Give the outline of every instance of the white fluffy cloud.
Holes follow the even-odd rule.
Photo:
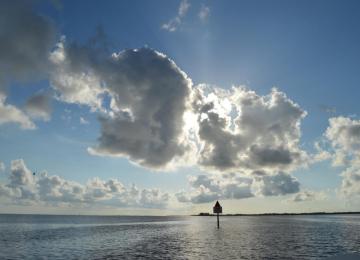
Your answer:
[[[146,208],[161,208],[165,207],[170,198],[170,195],[166,193],[161,193],[160,190],[156,189],[143,189],[140,193],[140,195],[139,204]]]
[[[212,202],[219,199],[241,199],[250,198],[256,196],[276,196],[292,194],[299,192],[300,183],[296,178],[288,174],[281,172],[271,175],[262,171],[258,171],[249,176],[232,172],[230,173],[205,175],[191,176],[189,178],[189,183],[191,188],[189,192],[181,191],[175,194],[176,197],[179,202],[186,203],[190,202],[195,204],[202,203]]]
[[[50,83],[56,92],[58,99],[64,102],[90,106],[89,107],[94,111],[102,109],[102,96],[105,90],[101,86],[101,81],[97,75],[93,72],[91,67],[87,60],[87,53],[85,52],[86,48],[82,49],[75,45],[73,45],[66,50],[65,47],[65,39],[63,36],[61,40],[57,45],[54,51],[51,53],[49,58],[52,63],[52,70],[50,76]]]
[[[357,197],[360,195],[360,120],[358,120],[340,116],[340,117],[329,118],[329,125],[325,133],[325,136],[330,145],[330,150],[334,166],[341,166],[346,167],[341,174],[343,178],[341,186],[339,189],[339,194],[346,198]]]
[[[27,168],[23,160],[19,159],[20,160],[15,160],[11,162],[9,181],[5,187],[3,184],[3,190],[8,190],[9,188],[11,192],[9,194],[15,201],[26,202],[33,202],[36,198],[36,190],[35,183],[32,172]]]
[[[34,204],[34,203],[46,205],[68,205],[72,206],[79,205],[89,206],[97,204],[110,205],[118,207],[149,208],[163,208],[167,206],[170,198],[169,194],[163,193],[157,189],[143,189],[139,190],[135,185],[128,187],[122,184],[119,180],[113,179],[105,181],[98,178],[94,178],[88,181],[85,185],[70,181],[56,175],[49,175],[45,172],[38,174],[33,174],[27,167],[23,159],[11,161],[10,172],[8,182],[4,184],[0,183],[0,198],[1,200],[19,204]]]
[[[357,166],[352,166],[343,171],[341,175],[343,177],[340,189],[339,190],[340,195],[346,198],[359,199],[360,197],[360,169],[359,165],[355,165]]]
[[[360,156],[360,120],[353,120],[349,118],[345,117],[336,117],[329,119],[329,126],[326,131],[325,136],[330,142],[332,147],[335,154],[334,158],[333,163],[338,166],[347,164],[351,161],[354,162],[359,160]]]
[[[300,126],[301,120],[307,114],[283,93],[274,88],[268,96],[259,96],[254,92],[245,88],[235,87],[228,91],[220,89],[210,89],[206,87],[199,87],[198,97],[194,102],[194,106],[198,113],[199,135],[202,145],[199,163],[204,166],[220,170],[256,170],[260,169],[273,172],[290,170],[304,163],[307,158],[306,152],[301,149],[299,145],[301,135]]]
[[[8,104],[6,104],[6,97],[2,94],[0,92],[0,125],[10,123],[18,124],[21,128],[26,129],[35,129],[35,125],[32,121],[23,111],[16,107],[12,105]]]

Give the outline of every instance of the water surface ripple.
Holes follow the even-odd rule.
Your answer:
[[[25,215],[0,215],[0,259],[116,259],[139,258],[162,259],[321,259],[340,254],[360,252],[360,215],[290,216],[255,216],[221,217],[221,228],[217,230],[215,217],[127,217],[65,216]]]

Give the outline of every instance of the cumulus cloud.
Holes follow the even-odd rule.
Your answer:
[[[341,196],[347,198],[352,198],[350,199],[357,198],[357,200],[360,196],[360,169],[359,165],[357,165],[348,168],[342,172],[341,176],[343,177],[341,185],[338,191]]]
[[[327,196],[325,192],[321,191],[318,192],[309,190],[304,190],[295,194],[290,198],[286,201],[289,202],[301,202],[314,201],[323,200],[327,198]]]
[[[188,0],[182,0],[180,3],[177,16],[171,19],[166,23],[164,23],[161,27],[161,28],[170,32],[175,32],[181,24],[182,22],[183,17],[185,17],[190,7],[190,2],[189,4]]]
[[[101,133],[98,145],[89,149],[92,154],[114,156],[123,156],[143,166],[154,168],[162,168],[168,166],[178,158],[183,157],[189,149],[184,132],[184,114],[188,105],[192,83],[185,73],[178,68],[175,63],[163,54],[147,48],[127,50],[113,54],[109,57],[105,55],[100,55],[90,48],[71,45],[66,46],[63,40],[52,54],[54,65],[58,68],[52,78],[51,82],[60,99],[66,102],[88,105],[95,111],[102,111],[99,119],[101,126]],[[110,99],[110,106],[106,107],[102,106],[104,94]],[[69,77],[75,80],[65,80]]]
[[[196,176],[190,176],[189,179],[190,191],[181,191],[175,194],[175,196],[179,202],[186,203],[190,202],[195,204],[212,202],[219,199],[244,199],[259,196],[279,196],[297,193],[300,191],[300,184],[298,180],[289,174],[282,172],[272,174],[262,171],[256,171],[250,176],[235,172],[219,174],[204,174]]]
[[[202,5],[198,14],[198,16],[201,22],[203,22],[203,23],[207,21],[210,14],[210,8],[208,6],[204,5]]]
[[[330,142],[332,148],[334,152],[334,157],[333,164],[337,166],[344,165],[348,164],[350,161],[354,161],[359,160],[360,156],[360,120],[352,120],[351,118],[343,117],[335,117],[329,119],[329,126],[325,132],[325,136]]]
[[[15,195],[14,197],[15,201],[22,201],[29,202],[35,200],[36,197],[35,184],[32,173],[27,167],[22,159],[18,159],[20,160],[15,160],[11,162],[10,171],[9,181],[6,187],[11,189],[11,194]]]
[[[105,181],[98,178],[94,178],[90,180],[84,185],[76,182],[70,181],[56,175],[50,175],[46,172],[34,174],[30,171],[23,160],[19,159],[11,162],[10,175],[7,183],[0,183],[0,199],[13,203],[22,204],[65,205],[73,206],[80,205],[110,205],[118,207],[151,208],[163,208],[167,206],[171,195],[162,192],[157,189],[139,189],[134,185],[128,187],[124,185],[117,179],[112,179]]]
[[[18,124],[23,129],[35,129],[35,125],[32,121],[23,111],[16,107],[12,105],[8,104],[6,104],[6,97],[0,93],[0,125],[5,124],[11,123]]]
[[[99,119],[101,130],[97,146],[89,148],[89,152],[94,155],[126,157],[137,164],[155,169],[162,169],[172,167],[180,162],[188,165],[195,163],[209,170],[227,171],[246,170],[250,172],[260,169],[272,173],[283,171],[288,172],[306,163],[309,159],[307,153],[299,146],[301,135],[300,124],[307,113],[280,90],[273,89],[269,95],[261,96],[244,87],[234,87],[228,90],[202,85],[193,86],[190,78],[170,59],[165,55],[149,48],[131,49],[109,55],[102,49],[95,48],[90,44],[81,46],[73,43],[68,45],[63,38],[49,57],[55,67],[50,80],[59,100],[89,106],[91,110],[100,112]],[[188,7],[185,3],[179,12],[184,15]]]
[[[11,162],[11,168],[10,181],[9,186],[13,187],[24,186],[33,186],[34,182],[32,173],[27,167],[22,159],[18,159]]]
[[[190,192],[181,191],[175,194],[178,201],[183,203],[190,202],[197,204],[211,202],[218,199],[242,199],[252,197],[254,196],[251,189],[252,179],[247,177],[244,177],[238,174],[228,175],[227,173],[222,175],[207,175],[189,176],[189,183],[191,188]]]
[[[48,54],[53,46],[55,39],[55,30],[51,23],[42,16],[38,15],[33,11],[32,2],[30,1],[5,0],[0,2],[0,65],[0,90],[8,80],[18,80],[16,81],[32,80],[47,71],[48,65]]]
[[[85,189],[83,186],[74,182],[68,181],[56,175],[52,176],[47,176],[49,175],[45,172],[39,176],[34,178],[36,182],[37,186],[37,196],[36,201],[47,203],[52,205],[56,205],[60,203],[80,203],[86,201],[84,197]]]
[[[52,70],[50,74],[50,82],[56,93],[56,98],[63,102],[72,103],[89,106],[92,111],[102,110],[102,105],[104,90],[101,86],[101,81],[98,75],[97,76],[90,65],[88,49],[86,47],[82,48],[74,44],[70,44],[66,50],[65,47],[65,37],[62,37],[61,41],[56,46],[56,47],[50,55],[49,59],[52,63]],[[93,56],[98,56],[95,52]]]
[[[50,97],[46,94],[37,94],[32,96],[28,99],[26,103],[25,108],[28,114],[32,117],[36,119],[41,119],[45,121],[49,121],[51,117],[51,112]]]
[[[112,100],[111,107],[114,112],[112,116],[100,118],[101,134],[98,147],[94,148],[97,153],[125,156],[142,165],[155,168],[162,167],[169,163],[177,156],[181,156],[186,152],[187,144],[183,143],[183,117],[190,88],[191,82],[183,72],[169,59],[165,55],[149,49],[139,49],[126,51],[113,55],[112,61],[107,68],[103,67],[101,73],[107,84]]]
[[[157,51],[146,48],[125,50],[108,56],[106,49],[98,46],[92,42],[82,45],[67,43],[64,36],[49,54],[53,45],[55,30],[49,21],[33,12],[30,5],[15,1],[5,3],[10,14],[4,13],[4,28],[14,28],[14,35],[6,30],[0,32],[1,39],[0,54],[5,57],[0,63],[2,70],[0,77],[3,82],[11,79],[28,80],[31,76],[49,73],[49,80],[57,99],[63,102],[88,106],[92,112],[98,112],[101,132],[96,146],[89,148],[89,152],[95,155],[124,157],[142,166],[154,169],[162,169],[182,165],[196,163],[207,170],[229,172],[240,171],[249,176],[253,172],[264,171],[270,180],[262,180],[265,186],[271,184],[275,180],[283,181],[284,176],[276,178],[280,173],[289,172],[306,163],[308,156],[299,145],[301,136],[300,123],[307,113],[278,89],[273,89],[270,94],[263,96],[242,87],[234,87],[228,90],[203,85],[193,86],[190,78],[167,56]],[[249,182],[226,178],[220,175],[217,186],[204,183],[196,187],[193,182],[194,195],[190,200],[199,202],[215,198],[240,198],[253,196]],[[5,103],[5,94],[0,100],[0,124],[12,122],[20,124],[22,128],[35,128],[34,124],[27,115],[15,107]],[[39,94],[32,97],[28,100],[25,107],[28,114],[37,119],[49,120],[51,110],[47,96]],[[183,0],[180,4],[177,16],[163,28],[175,32],[190,8],[189,1]],[[139,193],[145,205],[148,201],[156,202],[160,195],[155,191]],[[204,21],[208,17],[210,9],[203,5],[198,16]],[[268,190],[269,194],[286,193],[291,190],[281,191],[282,187],[274,187]],[[94,190],[93,195],[101,197],[103,188],[90,189],[94,183],[84,190]],[[61,190],[72,190],[68,182]],[[53,178],[50,183],[62,183],[59,179]],[[9,46],[9,52],[4,52],[5,46]],[[84,119],[80,117],[80,123],[87,123]],[[290,185],[294,181],[289,174]],[[20,13],[24,19],[17,19]]]
[[[290,194],[299,192],[300,188],[300,184],[299,182],[295,177],[283,172],[280,172],[273,175],[265,175],[265,174],[261,177],[257,177],[256,180],[256,184],[255,184],[258,190],[257,193],[264,196],[274,196]]]
[[[287,173],[307,163],[309,155],[299,146],[301,135],[300,124],[307,113],[278,89],[273,89],[268,95],[262,96],[244,87],[234,87],[229,90],[203,85],[193,86],[191,81],[183,71],[170,59],[163,54],[148,48],[126,50],[109,56],[100,53],[88,46],[67,45],[63,39],[51,55],[54,65],[59,67],[52,83],[60,99],[66,102],[88,105],[94,111],[100,111],[99,119],[101,131],[97,146],[88,149],[91,154],[105,156],[118,156],[125,157],[142,166],[155,169],[163,169],[181,163],[186,166],[196,163],[207,170],[221,172],[242,172],[243,177],[226,178],[222,174],[198,177],[190,182],[191,193],[177,192],[176,197],[182,202],[204,203],[217,199],[240,199],[254,196],[254,192],[266,196],[282,195],[299,192],[299,182]],[[72,81],[61,81],[69,75],[76,78],[76,84]],[[103,100],[105,96],[111,101],[107,108]],[[144,204],[150,192],[143,196]],[[84,78],[73,75],[84,75]]]
[[[332,157],[333,165],[336,166],[341,166],[346,167],[341,174],[343,179],[341,185],[338,190],[339,195],[345,198],[357,198],[360,194],[360,120],[358,120],[340,116],[340,117],[329,118],[329,125],[325,133],[325,139],[329,142],[330,146],[329,150]]]
[[[63,36],[54,48],[55,28],[45,17],[35,14],[29,1],[1,1],[0,6],[0,66],[0,124],[16,123],[25,129],[34,129],[35,125],[26,113],[12,105],[6,103],[5,86],[9,80],[28,81],[47,75],[59,101],[86,106],[93,112],[99,113],[100,133],[97,145],[88,149],[94,155],[125,157],[142,166],[154,169],[164,169],[178,164],[188,166],[194,163],[207,170],[217,172],[217,174],[202,175],[190,180],[191,193],[179,192],[176,196],[179,201],[198,203],[219,199],[240,199],[260,194],[265,196],[282,195],[299,191],[299,182],[288,173],[309,161],[308,155],[300,146],[301,131],[300,126],[306,112],[282,92],[274,88],[268,95],[263,96],[243,87],[234,87],[229,90],[203,85],[194,86],[188,76],[167,56],[150,48],[130,49],[108,55],[106,48],[95,46],[94,41],[84,45],[67,42]],[[135,186],[126,187],[116,180],[106,181],[94,179],[83,185],[45,174],[34,178],[23,161],[16,161],[11,166],[11,174],[8,184],[0,186],[2,194],[22,200],[50,202],[73,202],[86,203],[115,200],[122,205],[162,206],[170,197],[157,190],[139,190]],[[337,162],[354,161],[358,156],[359,147],[357,126],[359,122],[344,118],[333,118],[325,136],[332,142]],[[51,112],[49,97],[39,94],[30,98],[25,105],[26,112],[35,119],[49,120]],[[161,27],[171,32],[179,28],[190,7],[188,0],[182,0],[176,17]],[[198,16],[201,21],[206,21],[210,13],[209,7],[202,5]],[[323,152],[318,160],[330,155]],[[87,123],[82,116],[79,123]]]
[[[140,198],[139,201],[140,205],[141,205],[146,208],[163,208],[165,207],[167,202],[169,201],[170,195],[166,193],[165,194],[161,193],[158,189],[143,189],[140,194]]]
[[[301,135],[300,126],[301,121],[307,113],[283,93],[274,88],[269,95],[261,96],[250,90],[241,87],[232,89],[228,91],[219,89],[210,89],[206,86],[200,87],[198,95],[193,104],[198,113],[199,135],[202,145],[199,163],[204,166],[220,170],[229,170],[244,169],[253,170],[262,169],[268,171],[290,170],[304,163],[307,158],[306,152],[301,149],[299,145]]]
[[[322,141],[317,141],[314,143],[315,153],[311,155],[311,159],[309,161],[310,164],[319,162],[333,158],[332,157],[332,155],[330,151],[328,151],[325,147],[327,142],[323,139],[320,140]]]

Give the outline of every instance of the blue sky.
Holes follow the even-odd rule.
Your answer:
[[[354,1],[185,1],[162,1],[60,1],[55,3],[42,1],[31,3],[4,1],[1,5],[3,10],[10,9],[19,17],[5,17],[2,22],[8,29],[0,32],[0,38],[13,42],[23,41],[31,53],[31,37],[44,44],[44,48],[38,50],[46,58],[32,57],[29,67],[9,64],[23,58],[15,46],[14,59],[2,59],[0,68],[11,68],[0,76],[0,92],[5,99],[0,107],[0,160],[4,165],[0,178],[4,203],[0,208],[1,212],[53,212],[60,201],[65,203],[64,212],[71,212],[72,207],[80,205],[84,213],[96,211],[100,207],[106,214],[133,213],[145,209],[141,214],[194,213],[209,208],[215,199],[220,199],[235,212],[343,210],[360,210],[355,200],[360,193],[359,171],[360,137],[358,132],[359,92],[359,4]],[[207,103],[221,108],[223,100],[231,100],[233,109],[238,109],[240,116],[244,108],[235,100],[238,86],[247,86],[240,94],[244,100],[251,95],[249,91],[255,91],[260,103],[249,115],[257,115],[265,120],[275,114],[274,121],[287,120],[273,137],[268,139],[265,122],[257,122],[259,131],[247,149],[233,144],[251,136],[244,136],[247,121],[243,120],[238,132],[227,127],[200,134],[203,124],[211,123],[211,113],[236,124],[231,111],[214,110],[206,112],[206,117],[196,120],[199,111],[184,110],[194,115],[189,121],[197,139],[195,150],[186,149],[192,160],[186,159],[170,145],[165,148],[174,153],[172,160],[153,166],[153,150],[141,155],[122,144],[102,143],[113,137],[112,129],[119,133],[126,132],[123,120],[125,111],[144,111],[136,101],[127,101],[124,90],[129,83],[145,104],[151,101],[141,94],[142,74],[136,74],[136,80],[116,82],[110,81],[118,75],[138,72],[138,56],[144,58],[145,71],[157,71],[157,65],[162,62],[171,68],[169,73],[182,77],[178,69],[184,72],[193,82],[187,86],[193,94],[201,89],[202,112]],[[125,194],[112,194],[106,180],[117,179],[129,190],[132,184],[139,188],[136,202],[116,202]],[[84,198],[71,201],[63,201],[65,182],[75,182],[84,188]],[[45,196],[39,179],[61,177],[60,184]],[[223,153],[237,153],[238,157],[225,166],[215,161],[223,155],[215,153],[216,148]],[[148,131],[146,119],[143,112],[137,141],[145,147],[158,140],[146,143],[140,133]],[[15,183],[15,176],[25,176],[34,171],[40,176],[32,183]],[[115,72],[108,62],[109,56],[122,50],[129,58],[120,57]],[[155,89],[159,84],[166,89],[173,76],[168,76],[162,82],[152,78],[143,79]],[[85,84],[80,75],[91,75],[86,92],[71,85],[76,79]],[[178,108],[178,100],[190,101],[191,94],[180,94],[179,99],[173,97],[168,111]],[[271,157],[253,159],[258,162],[244,162],[242,158],[251,159],[256,149],[263,149],[259,156],[271,151]],[[55,53],[65,55],[72,65],[68,68],[63,60],[54,62],[50,56]],[[181,128],[174,118],[168,119],[162,112],[159,122]],[[95,91],[101,92],[102,108],[92,108]],[[100,199],[84,199],[89,191],[107,193]],[[168,93],[160,88],[158,101],[165,106]],[[65,86],[54,82],[72,74],[72,81]],[[160,193],[146,197],[149,201],[141,201],[141,194],[155,190]],[[170,129],[172,140],[188,135]],[[21,12],[25,12],[29,19],[43,25],[22,22]],[[281,94],[279,104],[274,106],[265,102]],[[28,118],[36,129],[23,128],[24,118]],[[20,119],[11,115],[9,107],[25,115]],[[6,45],[1,47],[0,55],[11,54]],[[44,97],[44,107],[37,100],[29,101],[34,96]],[[97,155],[88,151],[90,147],[99,147]],[[283,152],[291,157],[287,158],[274,158]],[[25,191],[33,192],[32,199],[25,198]],[[116,110],[110,106],[110,100],[118,102]],[[239,176],[230,180],[224,175],[229,173]],[[254,175],[254,171],[265,171],[261,177]],[[99,178],[99,184],[90,183],[93,178]],[[174,60],[176,68],[165,62]],[[89,93],[91,100],[80,99]],[[227,191],[233,186],[237,188],[227,195]],[[213,92],[216,98],[208,96],[207,91]],[[31,64],[40,65],[36,72]],[[283,111],[282,102],[286,103],[287,110]],[[159,136],[165,128],[158,128]],[[322,144],[315,150],[315,142]],[[49,30],[42,35],[40,29]],[[167,55],[165,61],[159,53]],[[283,187],[281,183],[287,183],[290,187]],[[227,94],[217,94],[222,89]],[[140,50],[133,55],[132,49]],[[29,33],[19,38],[24,31]]]

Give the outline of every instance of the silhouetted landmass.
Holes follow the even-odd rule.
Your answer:
[[[201,212],[200,214],[199,212],[199,216],[210,216],[210,213],[205,213]]]
[[[222,216],[279,216],[306,215],[343,215],[356,214],[360,214],[360,212],[306,212],[302,213],[268,213],[248,214],[243,214],[239,213],[235,214],[222,214]],[[194,216],[216,216],[216,214],[205,213],[203,212],[196,215],[191,215]]]

